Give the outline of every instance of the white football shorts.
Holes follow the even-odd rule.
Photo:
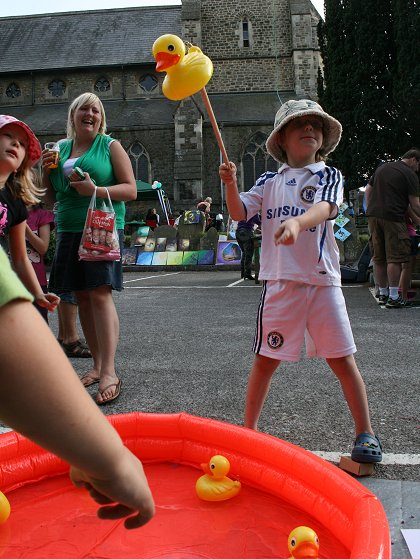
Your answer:
[[[258,310],[256,330],[253,349],[255,353],[274,359],[295,362],[300,360],[302,344],[305,339],[307,357],[337,358],[347,356],[356,352],[356,348],[341,287],[337,286],[317,286],[286,280],[269,280],[264,281]]]

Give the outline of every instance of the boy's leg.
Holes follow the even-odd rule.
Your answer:
[[[355,424],[356,435],[365,432],[373,434],[370,418],[367,395],[365,385],[357,366],[353,354],[348,356],[337,358],[327,358],[326,361],[339,380]]]
[[[272,376],[279,365],[280,361],[260,355],[256,355],[254,361],[249,377],[246,397],[245,418],[245,427],[257,430],[258,421],[267,395],[270,387]]]

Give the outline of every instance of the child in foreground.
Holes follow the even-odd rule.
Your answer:
[[[261,211],[262,229],[261,266],[259,276],[264,281],[258,313],[254,347],[255,357],[248,383],[245,414],[245,426],[256,430],[258,422],[274,373],[282,360],[294,362],[299,361],[302,343],[305,338],[308,357],[323,357],[339,380],[355,424],[356,437],[351,456],[355,462],[373,463],[382,461],[382,447],[372,429],[365,386],[353,355],[356,349],[342,291],[338,248],[335,241],[333,225],[343,198],[343,183],[340,171],[325,164],[324,157],[334,150],[341,137],[342,125],[312,100],[291,100],[282,105],[276,115],[274,129],[267,141],[267,151],[282,164],[278,172],[265,172],[250,191],[238,194],[236,168],[232,162],[220,165],[219,174],[226,186],[226,200],[229,212],[234,220],[247,220]]]
[[[60,300],[54,293],[44,293],[27,253],[26,238],[28,212],[27,207],[38,203],[41,192],[34,183],[32,167],[39,159],[41,155],[41,150],[39,142],[30,128],[24,123],[9,115],[0,115],[0,244],[9,250],[14,269],[22,282],[33,296],[36,304],[40,307],[49,311],[54,311]]]
[[[123,444],[118,434],[97,407],[80,382],[69,361],[44,320],[31,303],[32,297],[11,269],[6,255],[0,246],[0,322],[2,326],[0,336],[0,417],[8,425],[71,464],[70,477],[74,484],[86,488],[94,500],[101,506],[97,515],[103,519],[125,518],[125,528],[137,528],[144,525],[153,517],[155,510],[152,496],[141,463]]]

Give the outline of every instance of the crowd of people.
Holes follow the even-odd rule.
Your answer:
[[[100,406],[115,400],[122,392],[122,380],[116,372],[115,358],[119,339],[119,320],[111,292],[122,289],[122,262],[113,260],[88,261],[77,258],[91,198],[112,199],[120,243],[123,247],[125,202],[136,199],[136,184],[129,158],[119,142],[107,135],[106,116],[101,100],[93,93],[84,93],[70,103],[67,120],[67,137],[59,142],[61,159],[55,167],[50,149],[42,150],[36,136],[26,124],[8,115],[0,115],[0,239],[9,251],[13,272],[4,250],[0,248],[0,296],[1,334],[0,411],[5,422],[71,463],[73,483],[86,487],[99,504],[117,503],[116,507],[102,512],[102,517],[126,517],[127,529],[144,525],[154,514],[154,502],[140,462],[127,449],[83,388],[98,384],[95,402]],[[256,430],[272,378],[281,361],[299,361],[303,340],[309,357],[323,357],[339,381],[354,421],[355,435],[352,457],[356,462],[376,463],[382,461],[382,446],[372,427],[365,385],[354,358],[356,349],[342,291],[338,251],[332,225],[344,196],[341,171],[327,166],[324,160],[340,141],[342,125],[313,101],[304,99],[285,102],[276,113],[274,128],[267,141],[267,151],[281,165],[278,172],[265,172],[250,191],[239,193],[235,165],[223,163],[219,169],[230,217],[237,222],[236,238],[242,250],[241,274],[245,279],[254,279],[251,270],[254,231],[263,228],[259,278],[264,280],[253,348],[255,355],[246,392],[245,426]],[[406,306],[406,279],[401,296],[397,289],[415,254],[408,227],[420,222],[420,205],[417,192],[420,151],[413,148],[398,161],[381,165],[372,176],[366,191],[369,226],[375,273],[379,283],[379,302],[392,309]],[[196,210],[204,214],[206,228],[223,226],[223,215],[211,212],[212,198],[197,201]],[[66,356],[93,358],[92,368],[79,380]],[[54,226],[57,244],[48,283],[43,262]],[[59,332],[56,340],[47,325],[47,313],[59,308]],[[44,209],[40,201],[44,195],[56,202],[55,213]],[[155,208],[146,217],[152,229],[160,222]],[[42,184],[32,167],[40,159],[42,167]],[[86,341],[80,339],[76,324],[77,310]],[[72,173],[75,166],[83,170],[83,178]]]

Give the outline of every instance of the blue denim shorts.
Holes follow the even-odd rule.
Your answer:
[[[91,290],[108,284],[114,290],[120,291],[123,289],[122,276],[122,265],[121,261],[106,261],[94,262],[80,261],[78,255],[79,244],[81,240],[82,232],[74,233],[68,232],[56,233],[56,247],[55,254],[51,269],[49,281],[49,290],[57,294],[65,292]],[[120,245],[122,248],[124,240],[123,230],[118,230],[119,235]]]

